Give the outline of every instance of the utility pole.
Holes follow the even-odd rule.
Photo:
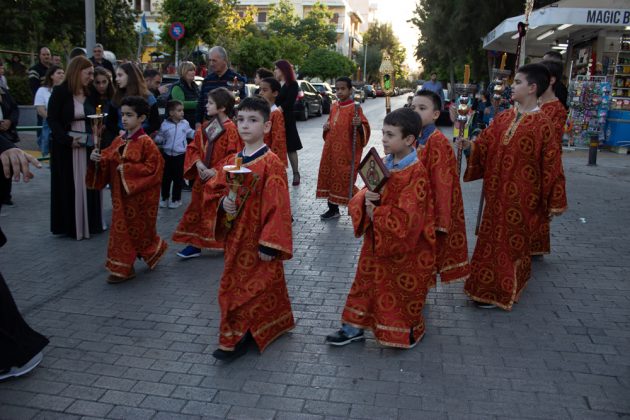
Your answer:
[[[88,58],[92,53],[95,43],[96,45],[95,20],[95,0],[85,0],[85,17],[86,39],[86,49]]]
[[[367,46],[368,48],[367,42],[364,41],[364,59],[363,76],[363,80],[364,84],[367,83]]]

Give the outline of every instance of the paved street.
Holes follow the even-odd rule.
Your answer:
[[[527,418],[552,419],[630,418],[630,196],[630,156],[600,153],[597,167],[586,167],[587,155],[583,151],[564,152],[570,210],[552,223],[552,255],[534,262],[530,283],[512,312],[475,309],[465,297],[460,283],[439,287],[430,293],[424,310],[428,331],[420,344],[412,350],[385,349],[372,340],[334,349],[324,343],[325,335],[338,327],[342,307],[353,278],[360,247],[345,211],[341,219],[325,223],[318,220],[326,203],[314,199],[320,155],[322,116],[298,125],[305,147],[300,154],[302,185],[291,188],[294,223],[294,258],[284,265],[297,327],[271,345],[263,355],[251,353],[229,365],[216,362],[210,354],[217,347],[219,318],[217,291],[223,263],[221,255],[206,253],[200,258],[182,263],[174,253],[180,248],[169,239],[184,209],[159,209],[158,231],[172,246],[156,270],[149,273],[143,264],[137,263],[138,278],[121,285],[107,285],[104,265],[108,233],[81,242],[49,234],[49,171],[42,168],[31,183],[14,185],[15,208],[3,208],[0,223],[10,242],[0,251],[0,268],[29,324],[50,338],[41,367],[22,379],[0,383],[0,419],[96,418],[170,419],[210,417],[253,419],[333,419],[337,418],[414,419],[470,419]],[[474,228],[481,183],[463,184],[470,251],[474,246]],[[378,147],[385,100],[369,99],[363,106],[372,125],[372,144]],[[112,215],[108,189],[105,193],[107,219]],[[403,106],[405,95],[393,99],[394,108]],[[183,193],[186,205],[191,194]]]

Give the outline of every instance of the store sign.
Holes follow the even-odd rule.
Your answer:
[[[586,24],[597,24],[626,25],[630,24],[630,10],[623,10],[613,9],[609,10],[603,9],[588,9],[587,14]]]

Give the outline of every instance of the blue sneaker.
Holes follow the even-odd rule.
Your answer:
[[[201,249],[195,247],[191,245],[189,245],[186,247],[181,251],[176,254],[183,259],[188,259],[197,257],[201,256]]]

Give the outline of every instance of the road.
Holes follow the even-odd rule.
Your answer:
[[[552,223],[552,255],[534,263],[531,281],[512,312],[478,310],[464,296],[461,283],[438,287],[429,294],[424,312],[428,331],[419,346],[409,351],[381,348],[370,338],[364,343],[331,349],[323,339],[339,325],[340,313],[356,269],[360,240],[353,237],[350,221],[344,210],[342,218],[324,223],[318,219],[327,204],[314,198],[324,117],[297,124],[305,147],[300,153],[302,185],[290,188],[294,222],[294,258],[284,265],[297,327],[271,345],[263,355],[250,353],[228,366],[215,361],[210,354],[217,346],[219,310],[216,297],[223,256],[207,253],[200,258],[182,263],[174,254],[180,247],[173,243],[160,265],[151,273],[137,263],[138,278],[116,286],[105,283],[106,233],[81,242],[49,235],[49,173],[43,168],[31,183],[14,185],[15,207],[2,209],[0,224],[10,240],[0,253],[0,268],[29,324],[50,338],[42,365],[25,378],[0,383],[0,419],[54,418],[139,418],[168,419],[212,417],[227,418],[312,419],[363,418],[496,419],[500,418],[613,419],[630,418],[630,291],[629,270],[630,158],[601,152],[598,167],[587,167],[585,152],[564,152],[570,210]],[[473,230],[481,184],[477,182],[462,184],[470,250],[475,246]],[[379,97],[362,105],[372,126],[371,145],[378,145],[385,101]],[[159,210],[158,233],[168,239],[185,208]],[[405,95],[393,99],[394,108],[402,106]],[[112,214],[106,190],[106,217]]]

